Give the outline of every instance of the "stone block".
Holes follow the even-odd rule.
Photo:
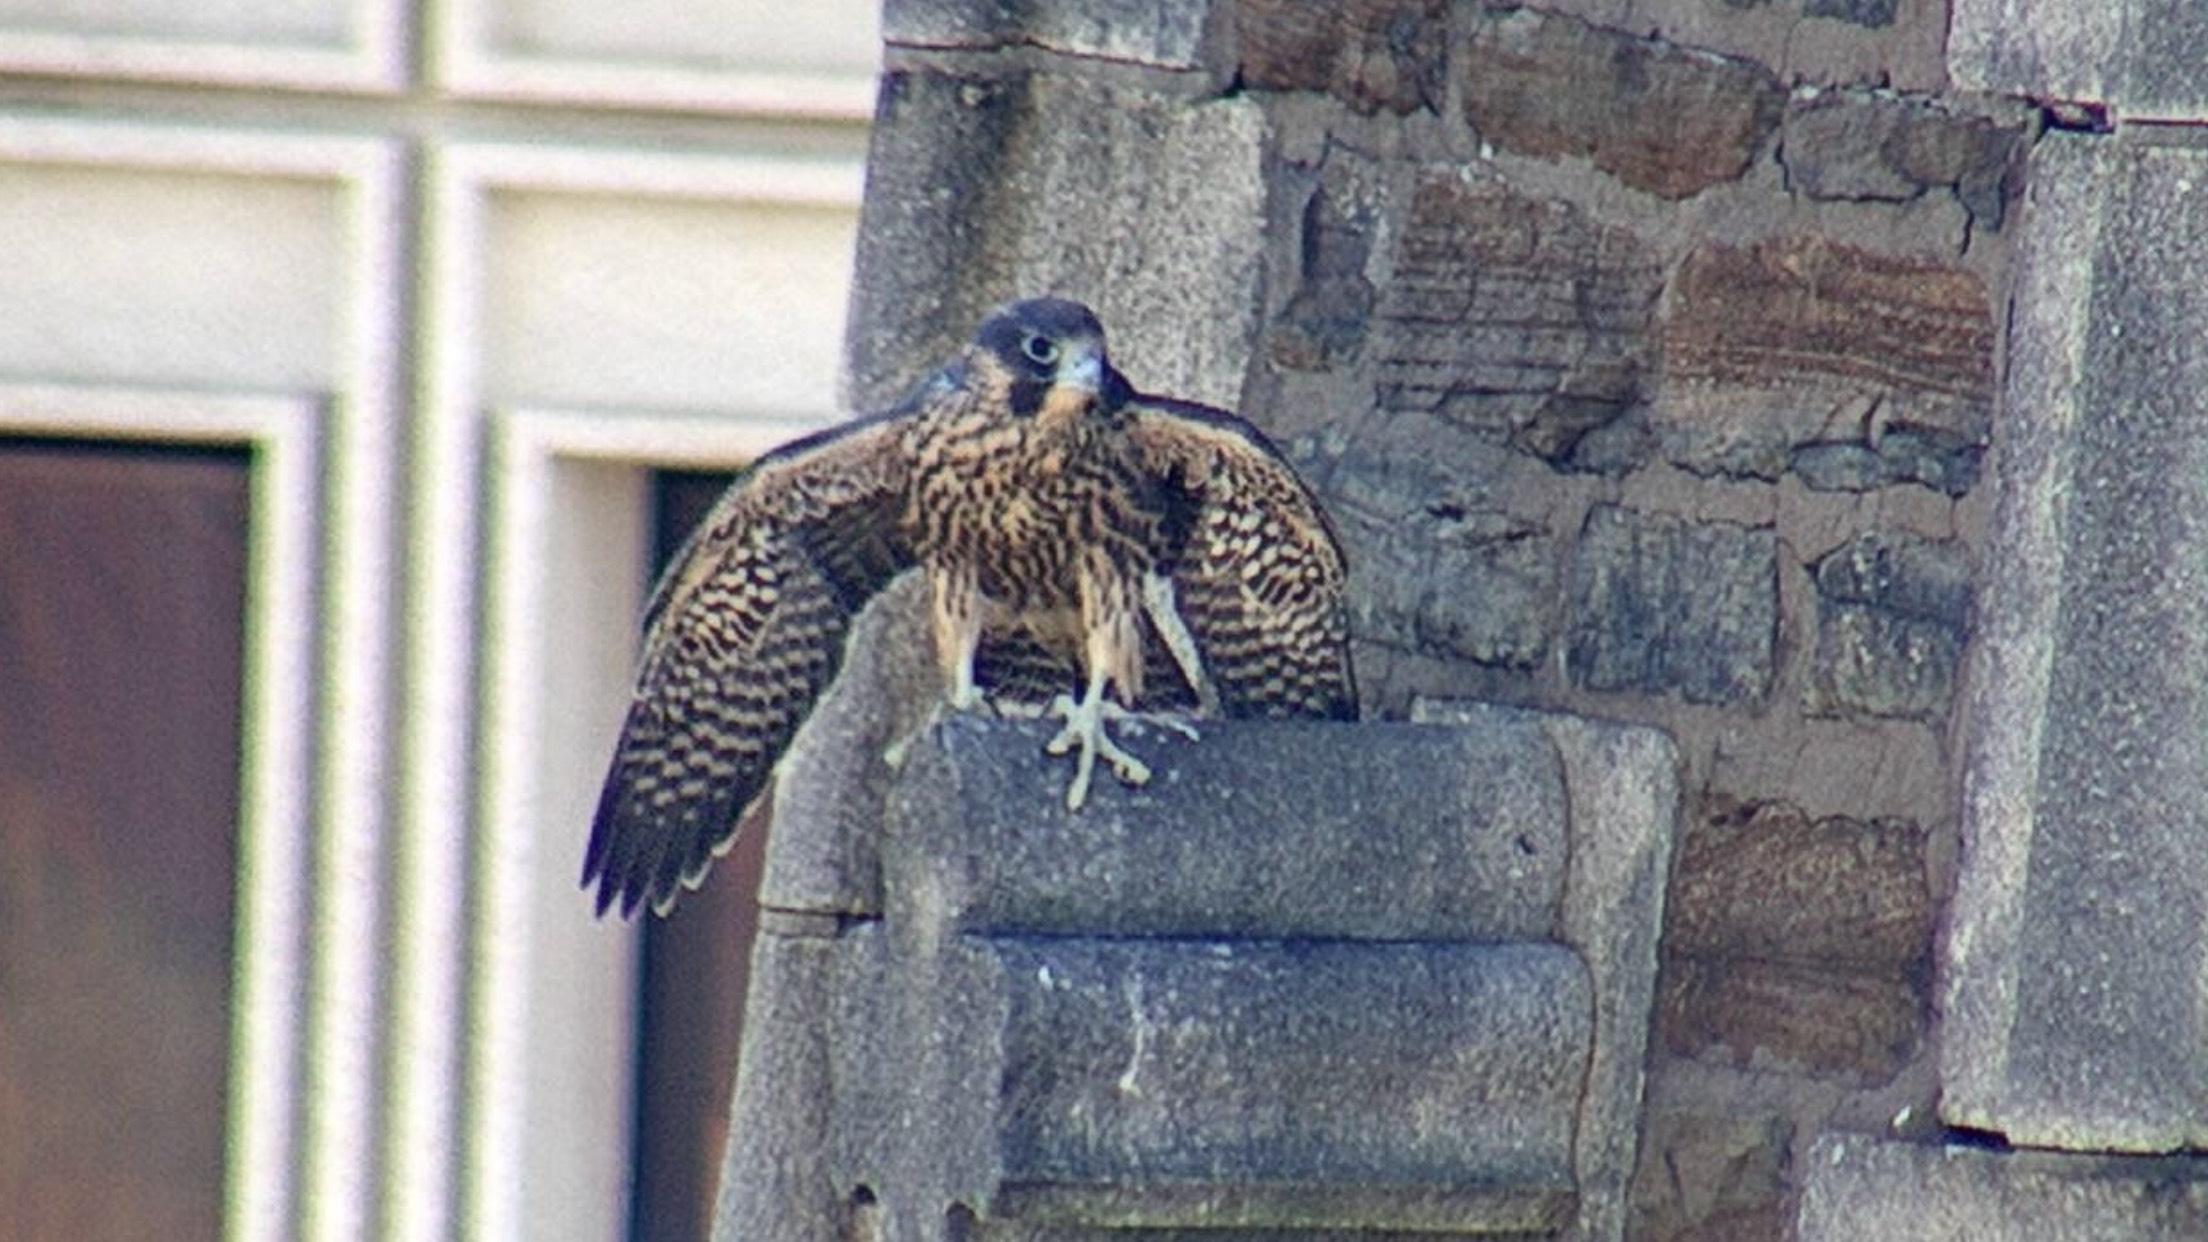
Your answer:
[[[1779,154],[1791,188],[1816,199],[1906,202],[1933,191],[1951,191],[1976,220],[1991,230],[2001,228],[2027,140],[2022,122],[2004,124],[1986,116],[1953,112],[1929,100],[1854,92],[1834,92],[1788,106]]]
[[[1818,596],[1818,642],[1807,706],[1814,712],[1856,711],[1878,716],[1944,721],[1950,705],[1969,623],[1971,594],[1967,553],[1957,540],[1931,541],[1900,531],[1871,531],[1826,555],[1812,568]]]
[[[1357,360],[1362,355],[1377,294],[1367,269],[1383,204],[1368,162],[1331,153],[1306,199],[1301,215],[1296,289],[1268,329],[1266,353],[1276,365],[1295,371],[1330,371]]]
[[[1051,293],[1081,299],[1096,309],[1108,331],[1114,362],[1139,388],[1230,408],[1237,406],[1256,338],[1266,211],[1262,110],[1249,98],[1186,99],[1129,86],[1031,73],[984,79],[916,69],[885,74],[880,90],[855,267],[848,348],[855,405],[881,409],[923,378],[914,360],[950,358],[989,309],[1017,298]]]
[[[1803,11],[1805,16],[1829,18],[1868,28],[1880,28],[1892,25],[1896,17],[1898,0],[1804,0]]]
[[[833,920],[770,913],[763,919],[753,950],[737,1081],[731,1104],[731,1128],[715,1210],[714,1242],[770,1238],[792,1242],[841,1242],[850,1235],[843,1225],[853,1205],[837,1191],[829,1160],[831,1140],[825,1103],[831,1058],[829,1032],[817,1018],[833,1005],[839,942]]]
[[[1837,1133],[1819,1137],[1802,1157],[1802,1193],[1795,1237],[1801,1242],[1853,1242],[1870,1237],[1885,1242],[1979,1242],[1994,1239],[2039,1242],[2140,1242],[2208,1237],[2208,1166],[2196,1160],[2117,1160],[1882,1141],[1869,1136]]]
[[[1680,840],[1657,1006],[1659,1038],[1676,1055],[1704,1059],[1714,1054],[1739,1067],[1779,1064],[1868,1084],[1885,1082],[1912,1056],[1923,1036],[1935,909],[1925,855],[1926,832],[1902,821],[1812,820],[1785,806],[1765,804],[1721,809]]]
[[[1698,1100],[1674,1105],[1652,1103],[1646,1121],[1645,1151],[1635,1186],[1632,1236],[1645,1242],[1741,1242],[1786,1239],[1791,1216],[1787,1172],[1793,1132],[1785,1118],[1739,1106],[1735,1103]]]
[[[1376,313],[1377,403],[1388,412],[1423,412],[1572,469],[1584,438],[1630,413],[1641,401],[1655,363],[1650,328],[1662,273],[1649,246],[1625,230],[1598,223],[1570,203],[1524,196],[1495,176],[1429,178],[1416,188],[1392,256],[1392,277],[1382,289]]]
[[[812,1212],[832,1237],[1053,1239],[1200,1228],[1222,1236],[1539,1236],[1614,1240],[1622,1228],[1676,790],[1676,756],[1660,734],[1525,712],[1426,705],[1428,717],[1471,720],[1473,726],[1217,723],[1197,742],[1148,734],[1128,739],[1156,762],[1148,789],[1101,784],[1078,815],[1061,808],[1066,763],[1042,755],[1043,725],[956,716],[920,732],[897,774],[882,846],[880,915],[773,913],[759,978],[790,993],[754,1003],[767,1020],[746,1052],[743,1101],[777,1111],[740,1113],[724,1186],[720,1236],[816,1236],[782,1226]],[[836,749],[842,731],[799,743]]]
[[[1902,482],[1921,483],[1955,495],[1970,488],[1991,429],[1995,315],[1981,278],[1966,269],[1926,260],[1878,254],[1815,237],[1790,237],[1737,247],[1709,242],[1689,255],[1673,275],[1658,332],[1665,360],[1649,414],[1655,436],[1669,460],[1695,474],[1775,479],[1792,467],[1811,487],[1860,489]]]
[[[993,1226],[1028,1223],[1068,1228],[1257,1230],[1366,1228],[1432,1231],[1451,1238],[1491,1232],[1551,1234],[1571,1221],[1572,1137],[1590,1035],[1586,968],[1558,945],[981,936],[930,937],[892,922],[857,929],[834,1009],[833,1185],[868,1187],[892,1236],[929,1237],[951,1203]]]
[[[1778,125],[1786,92],[1771,72],[1749,61],[1719,57],[1527,9],[1512,8],[1485,16],[1470,38],[1466,62],[1464,104],[1467,118],[1483,139],[1505,149],[1540,158],[1581,157],[1635,188],[1676,200],[1741,177]]]
[[[1865,1086],[1884,1084],[1907,1063],[1921,1044],[1927,1022],[1923,975],[1866,971],[1825,963],[1667,955],[1657,989],[1656,1037],[1670,1054],[1693,1059],[1715,1059],[1739,1069],[1788,1069]]]
[[[882,907],[877,843],[881,818],[895,771],[886,758],[944,699],[928,623],[929,596],[924,578],[916,572],[901,576],[877,596],[853,623],[842,667],[797,735],[777,773],[773,797],[772,844],[766,853],[758,900],[763,908],[878,917]],[[802,825],[786,831],[773,825]]]
[[[1364,642],[1500,668],[1531,669],[1544,661],[1560,619],[1560,541],[1546,528],[1500,511],[1489,496],[1512,456],[1508,450],[1435,420],[1406,420],[1356,439],[1338,434],[1302,438],[1287,447],[1292,461],[1324,499],[1345,545],[1350,573],[1351,632]]]
[[[1672,954],[1809,961],[1898,971],[1930,958],[1935,911],[1927,867],[1925,830],[1903,821],[1866,822],[1838,817],[1814,821],[1789,807],[1764,804],[1720,814],[1686,832],[1678,847],[1665,949]]]
[[[1594,690],[1680,695],[1697,703],[1746,703],[1762,700],[1773,677],[1778,605],[1776,542],[1773,531],[1717,521],[1702,522],[1601,504],[1589,511],[1574,558],[1567,664],[1574,684]]]
[[[2208,359],[2197,346],[2208,315],[2208,217],[2198,209],[2208,158],[2200,149],[2049,133],[2035,151],[2014,306],[1999,497],[1993,518],[1965,725],[1963,850],[1946,951],[1942,1115],[1950,1124],[1996,1132],[2021,1145],[2079,1150],[2163,1151],[2208,1145],[2208,798],[2208,439]]]
[[[1211,5],[1180,0],[1115,0],[1077,5],[1020,3],[1015,0],[886,0],[882,7],[882,37],[888,46],[934,49],[980,50],[1026,45],[1064,54],[1178,70],[1204,68],[1203,45]]]
[[[2208,67],[2198,53],[2208,42],[2208,10],[2187,0],[1954,0],[1948,57],[1952,75],[1963,89],[2042,100],[2072,101],[2101,105],[2129,119],[2201,120],[2208,117]]]
[[[1385,109],[1401,115],[1421,110],[1439,111],[1445,98],[1449,37],[1447,0],[1236,0],[1232,20],[1243,83],[1255,89],[1326,91],[1365,116]]]

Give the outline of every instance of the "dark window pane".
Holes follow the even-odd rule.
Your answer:
[[[636,1183],[632,1237],[640,1242],[684,1242],[709,1235],[737,1058],[766,826],[764,812],[742,826],[737,847],[717,861],[703,889],[685,893],[668,918],[646,917],[642,977],[642,1027],[637,1124]],[[728,474],[663,472],[656,485],[657,566],[663,566],[731,480]]]
[[[220,1233],[238,795],[239,725],[249,472],[246,454],[0,439],[0,1236],[15,1240],[213,1238]]]

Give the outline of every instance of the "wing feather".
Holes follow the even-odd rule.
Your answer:
[[[1260,430],[1232,413],[1193,403],[1140,395],[1128,402],[1129,441],[1144,472],[1159,484],[1166,509],[1167,553],[1161,566],[1173,581],[1178,612],[1218,693],[1226,716],[1305,716],[1354,720],[1358,704],[1348,644],[1345,562],[1337,536],[1316,498]]]
[[[840,665],[850,623],[867,600],[914,560],[900,530],[905,468],[896,418],[882,417],[841,426],[792,443],[759,459],[736,480],[678,554],[649,602],[637,688],[597,807],[582,876],[601,914],[618,901],[624,917],[647,899],[664,913],[684,885],[696,886],[716,856],[730,846],[743,815],[764,791],[789,742]]]

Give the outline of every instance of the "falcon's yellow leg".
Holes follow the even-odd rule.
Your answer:
[[[1067,809],[1078,810],[1085,802],[1096,759],[1100,754],[1112,764],[1115,774],[1126,784],[1142,785],[1151,778],[1149,767],[1113,742],[1104,728],[1105,720],[1125,718],[1131,714],[1106,698],[1104,691],[1106,678],[1102,672],[1092,672],[1084,697],[1076,702],[1070,695],[1059,695],[1050,707],[1050,715],[1063,717],[1067,724],[1046,746],[1047,753],[1063,756],[1079,744],[1075,775],[1067,793]]]

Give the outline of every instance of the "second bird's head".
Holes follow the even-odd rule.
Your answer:
[[[1082,417],[1095,407],[1112,408],[1124,398],[1125,383],[1111,367],[1100,322],[1086,305],[1065,299],[1041,298],[1013,303],[988,317],[975,334],[976,361],[996,380],[1004,384],[1004,396],[1015,417],[1051,420]]]

